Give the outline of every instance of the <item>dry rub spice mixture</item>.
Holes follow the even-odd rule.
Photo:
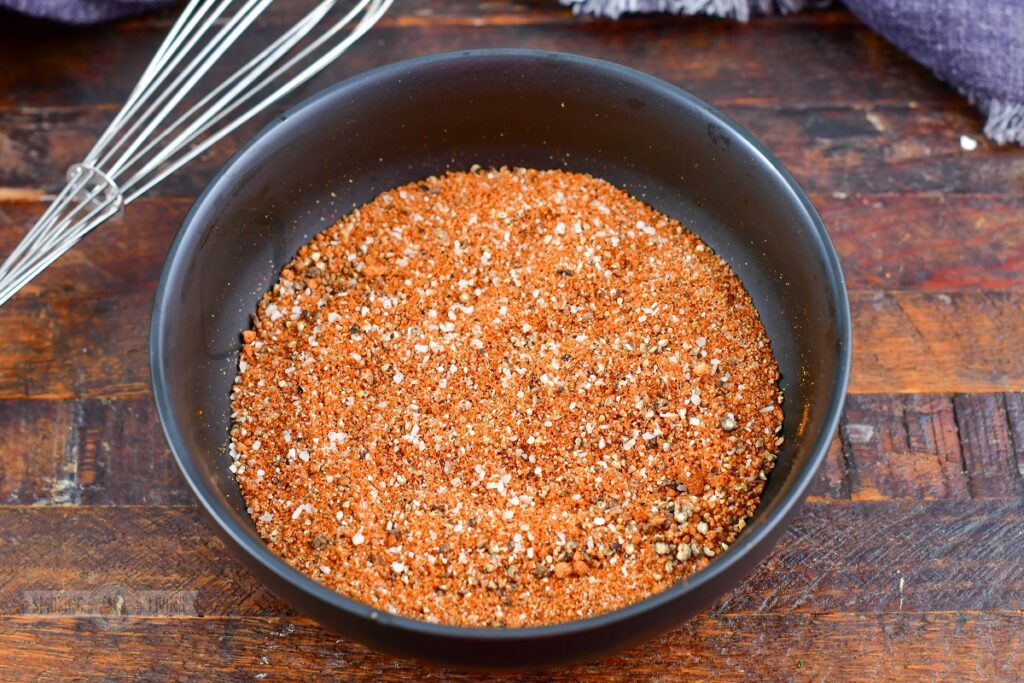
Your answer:
[[[568,621],[612,610],[657,593],[704,566],[728,547],[752,515],[782,439],[779,372],[759,317],[740,281],[725,263],[684,227],[602,180],[569,172],[475,168],[388,191],[317,236],[282,272],[280,280],[262,300],[244,344],[233,394],[232,466],[259,531],[273,550],[297,568],[342,593],[387,612],[447,624],[518,627]]]

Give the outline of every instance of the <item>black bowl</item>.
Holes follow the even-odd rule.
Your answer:
[[[840,265],[823,225],[804,192],[776,159],[744,130],[704,102],[660,80],[614,64],[564,54],[516,50],[447,53],[384,67],[331,87],[277,119],[232,158],[194,205],[170,250],[156,296],[151,331],[151,364],[154,394],[168,440],[191,489],[236,557],[285,601],[335,631],[381,650],[449,664],[480,667],[540,666],[596,657],[661,632],[702,610],[739,583],[771,549],[802,499],[824,456],[839,419],[850,367],[850,316]],[[656,596],[611,613],[554,626],[517,629],[484,629],[437,625],[380,612],[326,588],[287,565],[259,537],[228,468],[229,391],[236,372],[240,338],[258,301],[299,247],[346,212],[386,189],[450,169],[465,170],[473,164],[578,170],[602,177],[690,227],[731,264],[750,292],[764,322],[783,375],[786,441],[755,517],[738,540],[706,568]]]

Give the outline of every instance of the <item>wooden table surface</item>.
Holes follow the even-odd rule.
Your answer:
[[[980,137],[981,120],[965,101],[843,11],[815,12],[738,24],[701,19],[635,18],[616,24],[574,16],[550,2],[406,0],[344,60],[303,92],[388,62],[455,48],[518,46],[557,49],[612,59],[679,84],[723,109],[771,147],[810,193],[837,244],[850,288],[855,332],[853,377],[843,424],[807,503],[778,547],[744,584],[705,614],[654,641],[588,665],[545,676],[724,680],[1013,679],[1024,673],[1024,256],[1024,149],[997,148]],[[389,658],[328,633],[288,608],[231,559],[194,506],[164,442],[150,394],[146,351],[151,301],[165,251],[195,195],[244,135],[204,157],[87,239],[0,310],[0,680],[66,680],[70,678],[453,678],[462,675]],[[103,27],[71,30],[0,14],[0,252],[6,254],[115,112],[174,17],[167,13]],[[961,149],[962,133],[979,140],[977,151]]]

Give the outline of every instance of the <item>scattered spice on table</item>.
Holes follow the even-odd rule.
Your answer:
[[[305,245],[261,302],[244,340],[233,396],[232,467],[259,531],[276,553],[323,584],[383,611],[451,625],[520,627],[569,621],[619,608],[670,587],[728,549],[754,511],[782,440],[779,372],[761,321],[744,287],[726,263],[683,226],[604,181],[570,172],[476,168],[386,191]]]

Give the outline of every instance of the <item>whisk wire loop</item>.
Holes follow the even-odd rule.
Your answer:
[[[232,72],[216,82],[210,71],[227,61],[232,49],[273,4],[274,0],[190,0],[163,41],[124,104],[81,163],[70,167],[66,184],[0,267],[0,306],[83,237],[175,172],[333,63],[378,22],[395,0],[320,0],[309,11]]]

